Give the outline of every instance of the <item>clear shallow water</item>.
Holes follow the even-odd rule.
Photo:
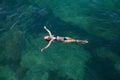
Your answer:
[[[67,1],[61,0],[62,1],[52,0],[54,1],[46,0],[47,1],[41,0],[33,0],[35,1],[29,0],[1,0],[0,3],[0,80],[119,80],[120,70],[120,55],[119,44],[120,28],[119,26],[120,22],[119,4],[119,0],[113,0],[109,1],[101,0],[102,1],[94,0],[71,0]],[[84,45],[71,43],[69,44],[58,42],[54,42],[45,52],[41,53],[40,50],[43,47],[48,43],[43,40],[43,37],[47,34],[43,28],[44,25],[48,26],[48,27],[53,33],[57,35],[68,36],[78,39],[88,39],[90,43]]]

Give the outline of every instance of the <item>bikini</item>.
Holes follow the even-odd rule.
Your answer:
[[[53,37],[54,41],[58,41],[58,39],[56,35],[53,35]],[[68,39],[66,38],[65,36],[63,39],[64,41]]]
[[[58,36],[54,35],[53,36],[54,41],[57,41],[57,37]]]
[[[67,40],[66,36],[65,38],[64,36],[64,41]]]

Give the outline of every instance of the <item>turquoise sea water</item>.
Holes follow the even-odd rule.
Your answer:
[[[120,43],[119,39],[120,33],[120,9],[119,0],[59,0],[61,1],[55,0],[0,0],[0,80],[120,80],[120,51],[119,47]],[[77,39],[86,39],[90,42],[87,44],[66,43],[60,42],[53,42],[49,48],[43,52],[39,50],[44,47],[47,43],[43,38],[47,33],[42,26],[46,25],[52,32],[53,34],[63,36],[68,36]]]

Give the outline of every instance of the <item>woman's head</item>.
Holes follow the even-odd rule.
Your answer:
[[[44,36],[44,40],[49,41],[52,39],[50,36]]]

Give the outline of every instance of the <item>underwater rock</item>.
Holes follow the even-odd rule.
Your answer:
[[[13,70],[8,67],[10,66],[5,65],[7,66],[0,66],[0,80],[18,80]]]
[[[116,70],[116,71],[120,73],[120,57],[115,53],[105,47],[101,47],[100,49],[97,49],[97,55],[100,57],[104,58],[105,60],[105,58],[109,60],[113,63],[114,63],[114,67]]]
[[[120,74],[120,62],[119,61],[115,64],[115,68]]]
[[[107,48],[106,47],[102,47],[98,49],[97,50],[97,54],[98,56],[103,58],[107,58],[114,62],[120,61],[118,60],[120,59],[118,55]]]
[[[54,43],[45,51],[41,53],[39,46],[43,46],[41,45],[47,43],[45,42],[40,42],[42,37],[34,39],[35,38],[30,37],[31,39],[29,40],[31,40],[30,44],[28,43],[30,47],[27,48],[22,54],[21,66],[28,68],[30,70],[27,73],[26,79],[31,77],[29,76],[35,76],[30,78],[32,79],[29,80],[35,79],[38,80],[42,80],[43,76],[46,80],[49,78],[51,79],[52,77],[49,72],[52,71],[58,74],[57,80],[59,80],[60,76],[62,77],[62,76],[67,76],[67,79],[79,80],[83,80],[84,76],[84,71],[86,68],[86,63],[90,58],[91,57],[89,53],[81,47],[77,45],[71,44],[58,43]],[[38,77],[38,75],[40,76],[42,77]],[[35,43],[34,44],[34,45],[31,44]],[[62,78],[66,78],[64,77]]]
[[[58,17],[62,20],[66,22],[69,22],[71,24],[75,24],[84,29],[89,33],[93,35],[94,35],[104,38],[104,39],[113,40],[117,38],[119,38],[120,32],[117,30],[120,30],[119,25],[120,19],[119,10],[118,5],[119,7],[119,1],[115,0],[107,1],[103,0],[99,1],[95,0],[68,0],[70,1],[66,0],[67,1],[62,0],[64,1],[57,1],[56,3],[52,2],[51,1],[49,5],[56,17]]]

